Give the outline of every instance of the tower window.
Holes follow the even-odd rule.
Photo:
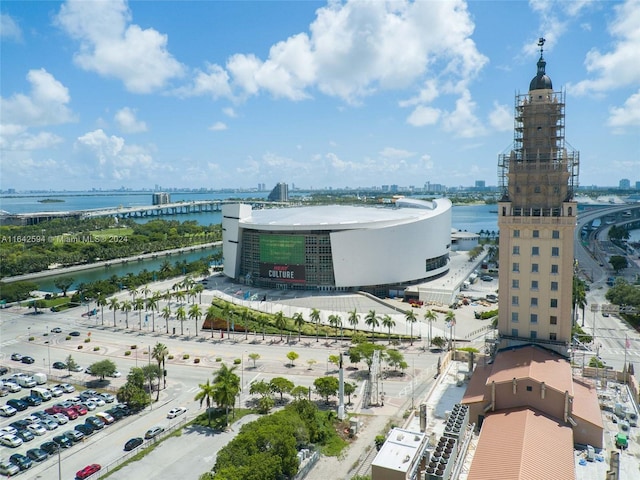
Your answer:
[[[512,329],[512,336],[514,337],[518,337],[518,329],[514,329],[516,328]]]
[[[553,282],[552,280],[551,285],[551,291],[557,291],[558,289],[558,282]]]
[[[513,237],[515,238],[519,238],[520,236],[520,230],[513,230]]]
[[[539,265],[537,263],[533,263],[535,264],[532,264],[532,270],[531,268],[532,273],[538,273],[539,271]]]
[[[552,233],[552,238],[554,239],[558,239],[560,238],[560,234],[559,230],[553,230]]]
[[[554,341],[557,340],[557,334],[555,333],[550,333],[549,335],[549,339]]]
[[[531,300],[531,306],[533,307],[537,307],[538,305],[538,298],[536,297],[532,297]]]
[[[536,339],[537,337],[537,331],[533,330],[530,333],[530,338],[532,339]]]
[[[513,246],[512,253],[514,255],[518,255],[520,254],[520,250],[519,246]]]
[[[538,320],[538,315],[536,314],[531,314],[530,317],[530,322],[533,324],[537,324]]]
[[[532,386],[528,385],[527,387],[526,385],[526,391],[531,392],[532,392],[533,389]]]
[[[532,248],[531,255],[534,256],[539,256],[539,247],[537,246],[533,246]]]
[[[519,289],[519,280],[517,279],[512,279],[512,289]]]
[[[557,325],[557,316],[550,316],[550,324],[553,325]]]
[[[532,234],[533,238],[539,238],[539,230],[533,230]]]
[[[516,306],[519,305],[519,297],[517,296],[512,296],[512,305]]]
[[[511,315],[511,320],[513,323],[517,323],[519,320],[518,312],[512,312]]]
[[[538,282],[537,280],[532,280],[531,283],[531,290],[533,290],[537,291],[539,289]]]
[[[558,274],[558,265],[556,264],[552,264],[551,267],[551,274]]]
[[[519,267],[519,263],[515,262],[514,262],[512,266],[512,271],[514,272],[518,272],[520,271]]]
[[[559,247],[552,247],[552,249],[551,253],[553,257],[558,257],[559,255]]]
[[[556,299],[552,299],[551,298],[550,303],[551,308],[557,308],[558,304],[558,300]]]

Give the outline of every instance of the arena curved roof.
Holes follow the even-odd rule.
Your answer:
[[[394,206],[383,206],[379,207],[328,205],[257,210],[253,210],[250,217],[241,218],[239,222],[243,228],[273,230],[346,230],[370,228],[378,228],[409,223],[437,216],[445,212],[451,208],[451,202],[447,199],[437,199],[433,201],[424,201],[412,199],[399,199]]]

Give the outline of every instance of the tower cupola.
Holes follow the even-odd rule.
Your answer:
[[[535,77],[531,80],[530,84],[529,91],[544,89],[553,90],[552,82],[549,76],[545,73],[546,62],[543,57],[543,46],[545,42],[545,38],[540,38],[538,44],[540,48],[540,57],[537,63],[537,73]]]

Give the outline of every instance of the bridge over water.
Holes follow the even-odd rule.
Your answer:
[[[61,218],[75,218],[80,219],[111,216],[111,217],[124,218],[158,217],[185,214],[193,214],[220,211],[224,204],[238,203],[238,200],[196,200],[146,206],[118,207],[84,210],[39,212],[16,214],[3,213],[0,217],[0,225],[35,225],[43,221]],[[283,202],[257,201],[243,200],[242,203],[250,204],[255,208],[262,208],[289,205]]]

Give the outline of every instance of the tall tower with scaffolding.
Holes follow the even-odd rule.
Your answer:
[[[499,315],[498,326],[501,348],[527,343],[538,343],[566,355],[571,341],[573,272],[574,268],[573,240],[577,217],[577,205],[573,198],[578,181],[579,152],[573,150],[565,140],[565,91],[554,91],[550,77],[546,74],[543,47],[545,41],[542,37],[538,43],[540,50],[536,76],[531,80],[528,93],[515,96],[514,142],[511,150],[499,156],[499,180],[502,196],[498,204],[499,248]]]

